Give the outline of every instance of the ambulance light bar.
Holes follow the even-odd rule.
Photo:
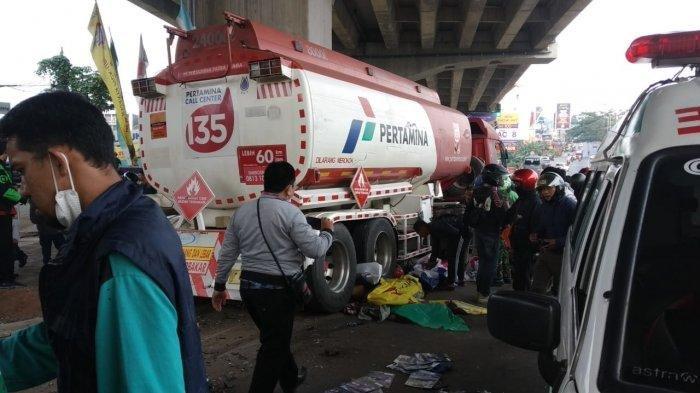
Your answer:
[[[653,67],[663,67],[682,66],[694,64],[700,64],[700,31],[686,32],[644,36],[633,41],[626,53],[627,60],[632,63],[651,61]]]
[[[152,78],[144,78],[132,80],[131,82],[133,94],[135,96],[145,98],[156,98],[165,95],[157,91],[155,82],[155,78],[151,77]]]
[[[273,59],[251,62],[249,63],[250,69],[250,78],[259,82],[269,82],[289,80],[292,80],[291,66],[291,62],[288,60],[280,58],[273,58]]]

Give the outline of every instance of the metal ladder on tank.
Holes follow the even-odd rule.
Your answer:
[[[419,218],[419,213],[411,213],[407,214],[393,215],[397,222],[399,247],[397,259],[400,262],[424,255],[431,251],[430,237],[425,238],[421,238],[418,233],[414,231],[412,227],[409,227],[409,221]]]

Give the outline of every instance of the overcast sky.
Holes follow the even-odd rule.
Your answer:
[[[644,35],[674,31],[700,30],[700,0],[595,0],[558,36],[559,54],[555,61],[547,65],[532,66],[503,101],[503,109],[527,113],[538,105],[543,106],[546,113],[553,113],[556,102],[570,102],[574,113],[589,110],[626,109],[646,85],[674,74],[675,69],[653,69],[647,64],[629,64],[624,57],[625,51],[634,38]],[[39,84],[48,82],[34,75],[39,60],[58,54],[62,47],[66,56],[76,65],[94,66],[89,50],[91,39],[87,26],[94,4],[94,0],[3,0],[0,9],[0,84]],[[138,54],[138,36],[142,34],[150,62],[149,76],[167,65],[164,22],[142,10],[126,0],[100,0],[99,4],[104,22],[114,36],[120,62],[119,67],[127,108],[133,113],[138,110],[128,82],[135,77]],[[24,86],[20,88],[0,88],[0,101],[9,101],[13,105],[45,88]]]

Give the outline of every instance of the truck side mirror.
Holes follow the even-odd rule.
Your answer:
[[[528,292],[506,291],[499,291],[491,296],[488,303],[487,325],[491,335],[511,345],[528,350],[541,351],[551,351],[558,346],[560,339],[560,306],[558,301],[552,297]]]

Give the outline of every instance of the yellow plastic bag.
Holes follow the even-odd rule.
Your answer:
[[[421,285],[418,278],[408,275],[395,279],[382,279],[380,283],[367,297],[368,302],[375,305],[400,305],[420,303],[424,295]]]

